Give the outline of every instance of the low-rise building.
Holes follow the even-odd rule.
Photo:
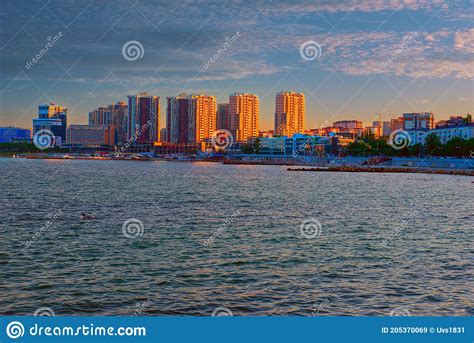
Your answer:
[[[16,127],[0,127],[0,143],[7,143],[18,142],[22,141],[29,142],[31,138],[31,134],[30,130]]]
[[[358,120],[341,120],[343,121],[339,121],[333,122],[333,127],[339,128],[342,129],[362,129],[363,127],[363,122]]]
[[[447,126],[439,127],[435,129],[429,131],[429,133],[433,133],[438,136],[442,144],[446,144],[449,140],[456,137],[467,140],[473,138],[474,138],[474,123],[469,123],[464,125],[452,126]]]
[[[67,145],[71,147],[85,147],[89,148],[94,147],[100,148],[101,147],[114,145],[115,138],[114,135],[114,131],[107,125],[70,125],[67,130]]]
[[[182,143],[160,142],[154,142],[154,153],[157,155],[183,155],[188,156],[197,154],[202,148],[200,143]]]
[[[267,138],[260,138],[260,143],[259,154],[264,155],[272,155],[285,157],[308,156],[321,156],[332,149],[332,141],[333,137],[325,136],[310,136],[302,134],[295,134],[291,137],[284,136]]]

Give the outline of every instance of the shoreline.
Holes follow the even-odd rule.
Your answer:
[[[373,167],[343,166],[338,167],[316,167],[308,168],[304,167],[298,168],[287,168],[287,171],[319,172],[343,172],[358,173],[362,172],[375,173],[415,173],[434,174],[451,175],[474,176],[474,171],[459,170],[451,169],[430,169],[422,168],[390,167]]]
[[[434,167],[430,168],[413,166],[369,165],[346,164],[344,165],[328,165],[324,163],[318,166],[313,163],[303,161],[279,159],[275,160],[241,160],[231,159],[226,160],[209,158],[201,159],[191,158],[173,159],[154,157],[137,156],[131,157],[88,156],[51,156],[35,154],[30,155],[0,156],[0,157],[7,158],[54,160],[79,160],[102,161],[136,161],[145,162],[143,161],[156,162],[162,161],[167,162],[185,162],[189,163],[202,162],[206,162],[219,163],[227,165],[259,165],[266,166],[270,165],[283,166],[288,166],[287,171],[318,172],[344,172],[357,173],[361,172],[376,173],[415,173],[434,174],[451,175],[474,176],[474,169],[470,168]]]

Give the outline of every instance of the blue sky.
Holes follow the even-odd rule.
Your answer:
[[[3,1],[0,17],[0,83],[0,125],[12,125],[29,128],[40,104],[52,101],[69,107],[70,123],[87,123],[87,113],[96,107],[126,99],[126,95],[145,91],[161,97],[162,115],[161,125],[165,125],[165,98],[183,92],[216,95],[218,102],[226,102],[230,92],[247,92],[259,95],[261,103],[260,129],[272,129],[275,93],[282,90],[302,91],[306,94],[307,108],[306,127],[315,127],[338,120],[358,118],[368,124],[377,119],[376,113],[381,113],[384,121],[406,112],[434,111],[436,119],[473,112],[474,38],[474,11],[469,1],[237,1],[118,1],[112,2],[96,1]],[[143,47],[143,57],[131,62],[123,57],[122,48],[128,41],[138,41]],[[310,61],[303,59],[300,53],[300,46],[311,40],[321,47],[319,58]],[[36,63],[26,66],[55,36],[59,38]],[[219,55],[215,62],[208,63],[215,54]],[[219,52],[231,40],[227,47]]]

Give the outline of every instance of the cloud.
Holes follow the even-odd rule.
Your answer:
[[[354,76],[366,76],[380,74],[413,77],[441,78],[452,77],[458,79],[470,79],[474,77],[474,62],[471,55],[472,51],[472,30],[464,32],[446,33],[446,31],[434,32],[430,34],[414,32],[404,33],[389,32],[338,34],[334,35],[327,35],[320,37],[319,41],[323,49],[322,58],[318,61],[322,69],[342,72]],[[453,50],[449,44],[454,38],[457,52]],[[469,43],[471,48],[466,48]]]
[[[459,32],[459,31],[455,33],[454,42],[454,46],[455,50],[470,53],[474,53],[474,29],[470,29],[470,30],[462,32]]]

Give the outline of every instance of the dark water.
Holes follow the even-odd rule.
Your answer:
[[[107,315],[209,315],[218,307],[225,307],[235,315],[385,315],[397,313],[416,315],[473,315],[474,261],[473,203],[474,185],[470,177],[441,175],[402,174],[297,173],[278,166],[230,166],[207,163],[135,162],[117,161],[47,161],[0,159],[0,313],[5,314],[31,314],[41,307],[50,307],[56,314]],[[122,224],[131,217],[143,222],[143,234],[133,239],[124,236]],[[322,225],[315,238],[305,238],[300,231],[301,221],[316,218]],[[94,214],[96,220],[80,221],[80,212]]]

